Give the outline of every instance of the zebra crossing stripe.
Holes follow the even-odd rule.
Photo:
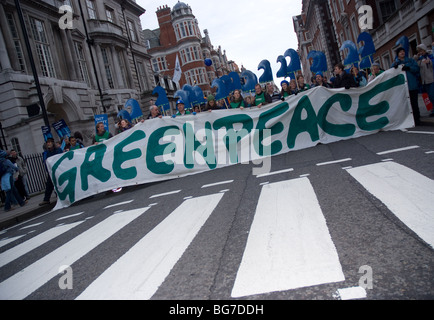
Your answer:
[[[134,210],[111,215],[111,216],[95,226],[81,234],[67,243],[6,280],[0,284],[0,300],[19,300],[25,298],[54,277],[59,274],[59,267],[66,265],[71,265],[127,225],[145,213],[150,208],[141,208],[143,209]]]
[[[278,291],[281,291],[329,283],[344,281],[345,279],[336,249],[333,243],[317,198],[309,179],[305,177],[298,179],[270,184],[263,186],[241,264],[239,268],[231,296],[235,298]]]
[[[195,237],[217,206],[224,195],[223,193],[211,195],[186,200],[169,216],[142,239],[89,286],[77,299],[82,300],[147,300],[153,296]]]
[[[83,221],[67,225],[58,226],[47,231],[7,251],[0,254],[0,267],[1,267],[18,258],[25,254],[49,241],[81,224]]]
[[[411,169],[394,162],[385,162],[351,169],[347,171],[367,190],[386,205],[393,213],[398,218],[422,239],[432,247],[434,248],[434,210],[432,204],[434,197],[434,181]]]

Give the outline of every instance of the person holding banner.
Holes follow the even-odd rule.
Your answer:
[[[178,113],[177,112],[176,116],[180,116],[187,115],[191,114],[190,111],[186,111],[185,109],[185,105],[184,101],[180,99],[180,100],[177,101],[177,105]]]
[[[406,72],[408,84],[410,95],[411,107],[412,105],[414,119],[417,126],[420,125],[420,112],[418,104],[419,84],[419,78],[420,68],[415,60],[406,56],[405,48],[401,47],[396,50],[397,57],[391,67],[397,69],[400,65],[404,65],[403,66],[402,70]]]
[[[335,80],[333,83],[333,87],[336,88],[343,88],[348,89],[352,88],[357,87],[357,85],[354,79],[354,77],[347,73],[343,64],[341,63],[340,63],[335,66],[334,70],[335,76]]]
[[[156,118],[160,118],[161,120],[162,116],[157,106],[156,105],[152,105],[150,108],[150,114],[148,118],[148,120],[154,119]]]
[[[261,86],[260,84],[256,84],[255,87],[255,106],[258,106],[256,107],[260,108],[263,106],[272,102],[272,100],[269,94],[263,91]]]
[[[93,139],[93,145],[96,145],[104,141],[108,140],[114,136],[110,133],[110,132],[106,130],[103,122],[99,122],[96,126],[96,134],[94,138]]]
[[[327,88],[331,88],[330,84],[325,81],[324,82],[323,74],[321,72],[317,72],[319,73],[316,73],[315,78],[316,85],[313,87],[317,87],[322,86]]]
[[[381,75],[384,71],[380,68],[380,64],[378,63],[373,63],[371,67],[371,73],[369,75],[368,79],[368,83],[369,83],[374,80],[377,76]]]
[[[230,104],[230,106],[232,109],[241,108],[239,109],[244,109],[245,105],[243,97],[242,98],[240,90],[236,89],[234,92],[232,100]]]
[[[311,89],[310,85],[305,83],[305,80],[303,75],[298,75],[297,78],[297,80],[299,92],[303,92],[308,90]]]
[[[291,93],[289,87],[289,82],[287,80],[283,80],[281,83],[282,91],[281,89],[281,94],[282,98],[285,98],[291,95]]]

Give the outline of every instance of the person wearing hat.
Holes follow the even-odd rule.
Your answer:
[[[402,70],[406,72],[410,97],[411,104],[413,111],[414,120],[416,125],[420,125],[420,112],[418,104],[419,82],[419,75],[420,69],[417,63],[414,59],[408,57],[404,48],[402,46],[395,51],[397,56],[391,67],[397,69],[400,65],[404,65],[403,66]]]
[[[207,98],[207,104],[205,108],[208,112],[212,112],[213,110],[217,110],[221,109],[217,106],[214,95],[212,95],[210,94]]]
[[[315,87],[319,87],[322,86],[327,88],[331,88],[330,84],[325,81],[324,80],[322,72],[317,72],[315,76],[315,79],[316,83]]]
[[[281,89],[282,87],[281,93],[281,97],[284,98],[285,98],[291,95],[289,87],[289,82],[287,80],[283,80],[281,83]]]
[[[371,67],[371,73],[369,75],[368,79],[368,83],[369,83],[374,80],[377,76],[381,75],[384,71],[380,68],[380,64],[376,62],[377,63],[373,63]]]
[[[43,154],[43,162],[47,171],[48,171],[46,164],[47,159],[53,156],[63,153],[62,149],[58,148],[55,146],[55,142],[53,138],[48,138],[45,145],[45,150]],[[48,177],[46,182],[46,186],[45,193],[43,201],[38,205],[42,206],[50,204],[50,199],[52,194],[54,190],[54,186],[50,177]]]
[[[185,110],[185,105],[184,101],[180,99],[181,100],[178,100],[176,105],[178,110],[178,114],[177,112],[176,116],[180,116],[192,114],[190,112]]]
[[[422,88],[422,92],[428,94],[430,101],[434,103],[434,67],[433,69],[434,62],[434,58],[433,53],[429,54],[427,46],[425,44],[421,44],[417,46],[417,54],[415,58],[420,68],[420,73]],[[434,109],[430,115],[432,118],[434,115]]]

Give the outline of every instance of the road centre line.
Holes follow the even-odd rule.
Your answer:
[[[227,184],[233,183],[235,181],[233,180],[227,180],[229,181],[225,181],[209,184],[205,185],[201,187],[202,189],[211,187],[216,186]]]
[[[183,190],[175,190],[177,191],[173,191],[165,193],[154,195],[149,198],[152,199],[165,196],[170,195],[176,194],[181,192]]]
[[[421,148],[418,146],[410,146],[408,147],[402,148],[390,150],[382,152],[377,153],[377,155],[384,155],[392,153],[394,153],[398,152],[411,150]]]
[[[127,201],[111,205],[108,206],[103,209],[109,209],[117,206],[121,206],[123,205],[132,203],[135,200],[129,200],[131,201]]]
[[[348,158],[344,159],[338,160],[326,162],[316,164],[316,166],[323,166],[333,164],[341,163],[345,162],[352,161],[352,158]]]
[[[434,135],[434,132],[430,132],[418,131],[407,131],[407,133],[414,134],[423,134],[430,135]]]
[[[288,169],[286,169],[282,170],[269,173],[267,173],[256,176],[256,178],[268,177],[269,176],[285,173],[294,171],[294,169],[292,168]]]

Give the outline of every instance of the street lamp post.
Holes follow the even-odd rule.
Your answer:
[[[47,113],[45,104],[43,98],[42,92],[33,56],[26,27],[24,20],[23,14],[19,0],[15,0],[15,4],[19,18],[22,30],[27,51],[35,82],[35,84],[38,95],[40,106],[41,107],[45,126],[50,127],[49,121]]]

